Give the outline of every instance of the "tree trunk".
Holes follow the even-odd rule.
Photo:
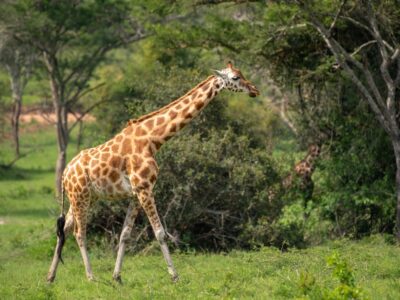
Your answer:
[[[67,109],[63,103],[59,100],[54,102],[55,106],[56,120],[57,133],[58,153],[57,161],[56,166],[56,188],[57,194],[56,192],[57,197],[60,197],[61,193],[62,176],[64,169],[66,165],[66,160],[67,150],[69,139],[68,130]]]
[[[18,158],[20,155],[19,132],[19,120],[21,112],[22,100],[22,88],[20,74],[18,68],[13,67],[9,65],[8,69],[10,76],[10,80],[12,93],[13,107],[12,115],[11,119],[12,133],[14,144],[15,157]]]
[[[79,127],[77,139],[77,144],[76,151],[78,152],[80,149],[82,143],[83,133],[83,122],[81,119],[79,122]]]
[[[20,152],[19,131],[19,121],[21,112],[22,102],[22,96],[20,92],[18,95],[13,96],[13,109],[11,122],[12,128],[12,133],[14,142],[15,156],[18,157],[20,156]]]
[[[67,147],[69,140],[68,121],[67,117],[68,111],[67,103],[64,98],[64,87],[63,82],[58,72],[57,66],[58,64],[56,57],[52,54],[44,52],[44,61],[49,75],[51,94],[52,92],[52,99],[55,112],[56,120],[57,141],[58,149],[58,154],[55,172],[56,196],[59,200],[61,196],[62,177],[66,164]]]
[[[400,243],[400,137],[398,137],[392,140],[392,141],[396,162],[396,197],[397,201],[396,208],[396,230],[395,234],[398,242]]]

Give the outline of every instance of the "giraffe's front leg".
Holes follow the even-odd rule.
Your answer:
[[[118,251],[117,258],[113,275],[113,279],[120,283],[122,283],[121,279],[121,275],[122,263],[126,247],[126,243],[130,236],[134,222],[139,212],[139,206],[131,199],[128,209],[121,233],[120,238]]]
[[[174,282],[178,281],[179,277],[177,272],[173,264],[171,256],[166,241],[166,236],[165,231],[162,225],[159,217],[157,211],[154,199],[152,193],[152,189],[139,189],[138,195],[139,201],[145,212],[152,226],[156,239],[159,241],[162,252],[168,268],[168,271],[171,275]]]

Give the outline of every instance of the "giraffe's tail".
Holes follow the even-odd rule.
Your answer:
[[[62,175],[61,188],[61,200],[62,204],[61,209],[61,213],[57,220],[57,231],[56,231],[58,239],[57,250],[57,254],[60,261],[64,264],[62,257],[62,251],[65,241],[65,235],[64,228],[65,224],[64,203],[64,186],[63,182],[64,177]]]
[[[65,226],[65,215],[63,214],[61,214],[57,220],[57,235],[58,239],[57,250],[57,254],[60,261],[64,264],[62,257],[62,251],[65,241],[64,224]]]

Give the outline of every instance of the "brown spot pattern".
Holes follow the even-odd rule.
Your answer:
[[[177,112],[173,110],[172,109],[169,113],[169,115],[171,119],[172,120],[176,118],[177,114]]]
[[[162,143],[158,141],[154,141],[153,143],[155,146],[157,150],[161,148],[162,144]]]
[[[108,160],[110,156],[110,154],[108,153],[103,153],[101,156],[101,160],[104,162]]]
[[[138,126],[135,131],[135,135],[138,136],[142,136],[147,134],[147,131],[143,128],[140,126]]]
[[[109,176],[111,180],[111,181],[115,183],[119,178],[119,176],[118,171],[117,173],[114,169],[109,175]]]
[[[113,156],[110,160],[109,165],[114,168],[118,168],[120,167],[121,159],[121,158],[117,156]]]
[[[143,153],[144,150],[147,145],[148,144],[146,140],[136,140],[135,143],[135,152],[138,153]]]
[[[163,134],[166,130],[167,125],[166,124],[154,130],[153,133],[154,135],[159,136]]]
[[[163,117],[159,117],[161,118],[157,118],[156,125],[161,125],[163,122],[164,124],[165,118]]]
[[[127,154],[132,152],[132,149],[131,140],[127,138],[123,141],[122,146],[122,150],[121,150],[123,154]]]
[[[140,171],[139,175],[143,178],[145,178],[149,175],[150,171],[151,170],[147,167],[146,167],[141,171]]]
[[[83,173],[83,171],[80,165],[78,163],[76,166],[76,171],[78,176],[82,175]]]
[[[195,106],[197,110],[200,110],[205,104],[206,103],[200,101],[196,103]]]
[[[144,124],[148,129],[152,129],[154,124],[154,120],[152,119],[149,120],[144,123]]]
[[[93,171],[93,175],[96,177],[100,177],[100,167],[96,167]]]
[[[133,131],[133,126],[128,126],[130,127],[127,127],[124,131],[125,134],[130,135]]]
[[[156,181],[157,177],[153,174],[150,178],[150,182],[153,183]]]

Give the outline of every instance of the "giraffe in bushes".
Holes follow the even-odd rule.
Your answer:
[[[300,161],[296,163],[293,169],[280,183],[280,187],[286,192],[293,188],[294,185],[297,179],[299,183],[298,187],[304,194],[305,201],[311,199],[313,193],[314,187],[314,183],[312,179],[312,176],[315,170],[318,159],[321,153],[321,145],[318,143],[313,143],[309,145],[307,153],[305,157]],[[278,194],[276,187],[273,187],[268,190],[268,197],[269,201],[275,200]]]
[[[316,164],[321,152],[321,146],[315,143],[309,145],[307,153],[304,159],[303,159],[295,165],[293,172],[288,175],[282,182],[283,189],[290,189],[293,184],[294,178],[293,176],[300,178],[300,187],[306,194],[307,199],[311,198],[313,192],[314,184],[312,180],[312,176],[315,170]]]
[[[257,88],[243,77],[241,72],[228,62],[227,68],[216,72],[183,96],[158,110],[128,122],[127,126],[112,139],[99,146],[81,151],[67,166],[63,174],[62,212],[57,221],[57,242],[54,255],[47,278],[49,282],[54,281],[58,264],[62,261],[61,253],[67,234],[73,231],[81,253],[88,279],[93,281],[93,275],[86,247],[86,233],[87,217],[91,203],[101,198],[110,200],[131,199],[120,237],[119,246],[113,277],[117,281],[121,282],[121,268],[127,240],[130,235],[134,221],[139,209],[143,209],[149,220],[156,238],[159,242],[169,272],[173,281],[178,280],[178,274],[173,264],[166,241],[166,234],[159,217],[152,191],[157,179],[158,171],[155,154],[166,141],[172,137],[202,111],[219,92],[224,89],[236,92],[247,92],[252,98],[260,94]],[[64,193],[68,196],[70,207],[66,217],[63,213]],[[135,195],[139,201],[133,200]]]

